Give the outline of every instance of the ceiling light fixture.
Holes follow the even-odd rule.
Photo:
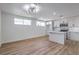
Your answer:
[[[28,5],[24,5],[24,7],[23,7],[25,11],[29,13],[29,14],[32,13],[37,13],[40,9],[40,7],[36,4],[26,4]]]

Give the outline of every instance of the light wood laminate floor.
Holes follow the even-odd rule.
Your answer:
[[[35,38],[27,40],[20,41],[11,43],[3,44],[1,48],[0,49],[0,55],[75,55],[79,54],[79,42],[68,40],[65,41],[65,45],[63,45],[53,42],[49,41],[47,36],[45,36],[43,37]]]

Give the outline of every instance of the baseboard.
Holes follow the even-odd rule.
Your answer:
[[[40,36],[36,36],[28,39],[30,39],[39,38],[48,36],[46,35],[42,35]]]
[[[28,40],[39,38],[45,37],[49,35],[43,35],[41,36],[36,36],[26,39],[19,40],[15,41],[2,43],[2,45],[5,44],[7,44],[19,42],[23,41]]]

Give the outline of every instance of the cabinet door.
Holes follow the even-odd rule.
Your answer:
[[[71,39],[69,40],[79,41],[79,32],[70,32],[69,38]]]
[[[50,33],[49,36],[49,40],[53,42],[56,42],[60,44],[64,44],[65,36],[66,36],[65,33]]]

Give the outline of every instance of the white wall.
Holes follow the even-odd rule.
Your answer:
[[[71,28],[73,23],[75,27],[79,27],[79,16],[75,17],[72,17],[67,19],[70,26],[71,26]]]
[[[0,47],[1,45],[1,10],[0,12]]]
[[[19,16],[17,16],[3,12],[2,13],[2,43],[5,43],[15,41],[26,39],[36,37],[45,35],[45,27],[37,27],[35,22],[37,21],[32,18],[30,18],[32,21],[32,25],[30,26],[25,25],[27,26],[24,25],[15,25],[14,22],[14,18],[23,18],[27,19],[27,18]]]

